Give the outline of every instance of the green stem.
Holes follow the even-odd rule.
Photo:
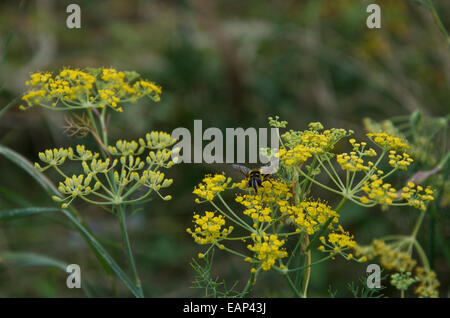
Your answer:
[[[295,296],[301,298],[299,297],[303,297],[302,296],[295,286],[288,274],[289,273],[286,273],[282,276],[284,276],[293,292],[294,292]]]
[[[319,260],[315,262],[313,262],[306,266],[303,266],[287,270],[283,270],[286,272],[294,272],[305,269],[305,268],[310,267],[314,265],[319,264],[333,257],[334,257],[335,253],[331,254],[326,257]]]
[[[440,169],[442,169],[447,163],[447,162],[450,158],[450,151],[447,152],[447,153],[439,163],[437,167]]]
[[[143,299],[144,296],[139,276],[138,275],[133,254],[132,251],[126,225],[126,214],[125,209],[122,205],[118,207],[118,214],[120,226],[122,234],[122,236],[125,246],[129,262],[132,269],[133,277],[135,285],[139,292],[139,297]]]
[[[447,39],[448,44],[450,45],[450,37],[438,14],[437,11],[434,6],[433,2],[430,0],[426,1],[428,2],[430,8],[434,19],[441,31],[445,36]]]
[[[89,107],[86,111],[92,124],[92,128],[93,127],[95,132],[98,137],[99,135],[99,133],[97,125],[95,121],[95,118],[94,118],[92,110]]]
[[[429,270],[430,269],[430,265],[427,257],[425,252],[419,243],[415,238],[413,242],[413,243],[424,267],[424,268]]]
[[[313,179],[308,175],[304,173],[300,168],[299,171],[302,175],[304,177],[313,183],[329,191],[339,195],[342,195],[342,192],[338,191],[327,186]]]
[[[246,285],[244,289],[241,294],[241,298],[243,298],[247,296],[253,287],[255,283],[257,277],[261,269],[261,267],[259,267],[256,271],[251,273],[251,276]]]
[[[311,252],[310,248],[307,252],[306,250],[306,256],[304,266],[307,266],[304,271],[303,283],[302,298],[307,298],[307,289],[309,284],[311,272]],[[309,246],[309,239],[308,235],[305,235],[305,243],[304,241],[305,246]]]
[[[102,153],[103,158],[105,158],[109,157],[108,149],[107,148],[107,144],[104,143],[106,139],[101,140],[101,136],[104,137],[103,131],[103,127],[102,130],[102,135],[100,135],[93,113],[91,108],[88,108],[86,111],[88,115],[94,131],[91,130],[91,134],[92,134],[96,142],[99,144],[101,153]]]
[[[214,201],[209,201],[212,206],[217,209],[217,211],[230,220],[237,225],[245,229],[250,231],[250,232],[254,233],[254,230],[249,226],[247,224],[236,219],[235,219],[223,211],[219,206],[214,203]]]
[[[366,180],[370,180],[369,179],[375,172],[372,168],[359,182],[350,192],[349,194],[352,195],[360,191],[359,190],[359,189]],[[381,154],[374,165],[374,167],[377,167],[380,163],[387,151],[383,149]]]
[[[329,165],[333,172],[336,177],[336,178],[340,184],[340,185],[343,190],[344,186],[344,185],[340,177],[329,158],[328,157],[326,158]]]
[[[290,264],[293,259],[295,254],[296,254],[297,251],[300,246],[301,243],[300,238],[297,242],[296,246],[294,248],[291,253],[291,255],[288,260],[286,264],[286,267],[289,267]]]
[[[421,211],[421,212],[413,230],[413,234],[412,232],[411,237],[415,239],[419,229],[423,221],[426,211],[426,210]]]
[[[347,198],[343,197],[345,198],[342,198],[335,210],[337,214],[338,213],[340,212],[340,211],[343,207],[347,201]]]
[[[221,246],[217,243],[213,245],[217,246],[219,248],[226,251],[234,255],[244,258],[248,257],[245,255],[230,249],[224,246],[221,248],[219,247]]]
[[[107,150],[108,144],[108,135],[107,128],[105,124],[106,107],[105,106],[102,110],[101,116],[99,117],[100,119],[101,128],[102,132],[103,142]]]
[[[430,262],[430,267],[434,269],[434,262],[435,248],[434,250],[435,242],[435,232],[436,224],[435,220],[436,220],[435,206],[433,203],[432,206],[430,210],[430,214],[428,228],[429,228],[428,253],[428,258]]]
[[[305,181],[302,186],[301,191],[300,193],[302,198],[305,198],[305,193],[308,183],[305,178]],[[298,179],[299,181],[298,171],[302,172],[301,168],[297,169],[295,169],[294,179],[298,187]],[[308,175],[310,175],[312,171],[316,161],[316,158],[314,158],[310,166],[308,171]],[[297,195],[296,200],[298,200],[298,196]],[[298,189],[292,189],[295,191]]]
[[[340,190],[344,189],[344,186],[343,186],[341,181],[340,181],[339,177],[336,172],[334,168],[329,161],[330,166],[334,172],[335,176],[336,174],[337,179],[334,178],[332,174],[330,172],[318,157],[317,158],[319,165],[323,168],[325,172]],[[339,180],[337,181],[335,180]],[[337,182],[339,181],[339,183]]]
[[[395,168],[393,169],[389,172],[381,177],[382,181],[383,180],[385,179],[398,170],[398,168]]]
[[[250,226],[235,213],[229,206],[226,202],[221,196],[219,193],[217,196],[226,208],[233,216],[238,222],[234,221],[238,224],[240,224],[245,228],[247,228],[250,232],[254,233],[255,232],[253,228]],[[210,202],[213,203],[213,201]],[[217,208],[216,205],[215,207]]]

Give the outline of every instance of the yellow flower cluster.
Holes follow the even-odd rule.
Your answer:
[[[39,104],[42,102],[48,102],[53,100],[57,100],[50,106],[55,107],[59,99],[63,102],[76,99],[78,95],[93,88],[93,84],[95,81],[95,77],[90,74],[76,70],[65,69],[58,74],[54,79],[52,74],[48,72],[43,73],[39,72],[30,75],[30,80],[24,84],[34,86],[37,88],[28,91],[23,97],[23,99],[30,107],[34,104]]]
[[[414,292],[421,297],[439,297],[437,288],[438,288],[440,284],[434,271],[415,265],[417,264],[416,260],[412,259],[410,251],[403,248],[404,241],[398,241],[391,243],[386,243],[385,241],[374,239],[370,246],[357,246],[355,249],[357,255],[365,255],[369,261],[379,256],[381,265],[388,270],[393,270],[402,273],[410,273],[415,267],[416,271],[416,277],[411,281],[419,283]]]
[[[280,180],[274,178],[272,179],[263,181],[261,186],[257,188],[257,194],[261,196],[261,200],[268,203],[272,203],[277,201],[281,199],[286,200],[292,196],[291,190],[289,186],[285,183]],[[241,182],[232,184],[231,188],[239,188],[243,190],[248,190],[248,180],[244,178]],[[252,198],[249,194],[247,197]]]
[[[366,196],[362,196],[359,200],[363,203],[376,203],[380,204],[384,208],[392,204],[397,197],[396,190],[388,183],[383,183],[383,180],[376,175],[372,175],[370,178],[371,181],[365,181],[360,189],[368,195]]]
[[[254,221],[254,226],[256,227],[258,223],[267,222],[267,223],[272,222],[272,216],[273,212],[270,206],[264,205],[264,200],[262,195],[258,194],[259,195],[244,195],[236,197],[236,202],[240,203],[247,208],[242,213],[251,217]]]
[[[363,124],[366,130],[372,133],[380,132],[384,132],[394,136],[403,137],[403,136],[400,132],[390,120],[385,120],[380,122],[376,122],[369,118],[364,118],[363,120]]]
[[[201,184],[195,188],[194,193],[201,198],[211,202],[217,194],[229,189],[239,188],[247,191],[247,193],[237,195],[234,201],[244,206],[243,215],[249,216],[253,223],[253,230],[247,228],[251,233],[253,244],[249,244],[248,248],[255,253],[255,257],[245,257],[246,261],[260,264],[263,270],[270,270],[278,259],[286,257],[288,253],[282,247],[287,237],[300,233],[312,235],[323,228],[324,224],[328,224],[328,229],[334,229],[339,220],[339,214],[323,201],[311,199],[295,203],[293,199],[292,187],[277,177],[265,180],[256,192],[248,189],[247,180],[230,185],[230,179],[223,174],[217,174],[213,176],[207,175]],[[333,250],[337,247],[340,254],[349,259],[353,259],[352,255],[345,254],[344,250],[355,247],[356,243],[351,235],[339,226],[339,229],[330,234],[328,246]],[[201,237],[193,236],[197,243],[201,244],[214,243],[218,240],[229,239],[226,235],[220,234],[221,228],[217,227],[214,235],[205,234]],[[294,225],[296,231],[288,233],[267,233],[268,229],[277,224]],[[246,222],[234,214],[230,218],[238,220],[241,226]],[[201,231],[187,229],[190,234]],[[279,238],[282,234],[286,236],[283,240]],[[356,259],[361,262],[364,259]]]
[[[266,181],[260,189],[258,194],[250,194],[238,195],[235,200],[246,208],[242,213],[249,216],[254,220],[254,227],[263,222],[270,223],[275,219],[287,214],[291,220],[297,227],[298,232],[302,231],[310,235],[314,234],[329,218],[333,218],[329,227],[332,228],[332,224],[338,222],[339,215],[325,203],[318,200],[316,201],[311,199],[293,205],[290,201],[292,194],[290,189],[287,185],[280,181],[274,180],[270,182]]]
[[[376,156],[376,152],[373,148],[365,149],[367,145],[367,143],[365,142],[355,142],[357,141],[353,138],[352,137],[349,141],[350,144],[352,145],[353,151],[363,154],[367,156]]]
[[[287,252],[282,247],[286,241],[280,240],[276,234],[266,234],[258,225],[265,223],[269,224],[276,219],[279,208],[288,204],[288,200],[292,195],[288,186],[279,180],[274,179],[264,181],[262,186],[258,188],[257,193],[251,191],[245,194],[238,195],[235,200],[246,208],[242,213],[249,216],[253,221],[253,227],[258,231],[252,232],[251,236],[253,243],[248,245],[248,249],[255,253],[253,258],[249,257],[245,258],[246,261],[260,263],[263,270],[270,270],[274,265],[276,260],[287,256]],[[225,222],[224,216],[215,216],[211,212],[207,212],[203,218],[195,214],[193,222],[198,226],[193,230],[187,228],[187,232],[192,235],[196,243],[201,244],[213,244],[226,238],[233,228],[223,229]],[[228,189],[235,188],[248,189],[246,180],[239,183],[235,183],[230,186],[231,178],[227,178],[224,174],[217,174],[213,176],[207,175],[201,184],[195,188],[194,193],[202,199],[211,200],[219,193]],[[218,246],[223,249],[223,244]]]
[[[222,215],[216,216],[214,212],[210,212],[206,211],[204,216],[194,213],[193,221],[196,225],[193,231],[189,228],[186,230],[194,239],[196,243],[201,245],[208,244],[213,244],[227,237],[233,230],[233,226],[228,227],[228,229],[221,227],[225,226],[225,220]]]
[[[272,179],[263,181],[262,186],[258,188],[258,193],[261,193],[264,197],[265,202],[277,202],[280,200],[287,200],[292,197],[291,188],[288,184],[279,179],[274,178]]]
[[[357,245],[353,238],[353,235],[349,234],[349,232],[345,232],[341,226],[339,224],[340,233],[330,233],[328,236],[328,242],[335,246],[339,248],[346,248],[348,247],[353,248]]]
[[[131,102],[135,102],[142,97],[147,96],[156,102],[160,101],[161,88],[150,81],[139,79],[140,75],[135,72],[122,71],[118,71],[112,68],[102,68],[94,69],[88,68],[84,70],[66,68],[56,74],[48,72],[38,72],[30,75],[30,80],[24,84],[34,87],[27,91],[22,98],[26,105],[22,105],[20,109],[26,109],[37,105],[48,108],[70,110],[108,107],[122,113],[123,108],[119,106],[120,103]]]
[[[323,130],[323,124],[316,122],[309,124],[309,129],[304,131],[295,131],[291,130],[283,134],[281,137],[284,142],[282,147],[277,155],[285,166],[297,166],[308,160],[311,156],[321,154],[332,149],[337,142],[344,137],[352,133],[351,131],[348,132],[343,129],[337,129]],[[285,122],[276,122],[271,124],[272,126],[279,127],[285,126]]]
[[[388,270],[395,270],[401,272],[410,272],[415,267],[417,262],[413,259],[412,259],[410,254],[403,251],[397,246],[385,243],[385,242],[380,240],[374,239],[369,247],[356,246],[356,255],[365,255],[369,261],[377,257],[380,257],[380,261],[383,266]]]
[[[333,232],[329,233],[327,239],[323,236],[319,237],[322,245],[318,247],[318,250],[332,254],[339,253],[343,256],[348,260],[354,259],[358,262],[364,262],[367,260],[365,256],[355,259],[353,253],[346,253],[345,251],[349,249],[356,249],[357,245],[353,235],[343,229],[341,225],[338,225],[338,230]]]
[[[341,129],[323,130],[321,123],[310,123],[308,131],[290,131],[281,135],[281,150],[266,149],[267,153],[278,156],[280,160],[280,168],[276,175],[269,178],[262,174],[260,187],[249,188],[247,179],[230,185],[231,181],[225,174],[207,175],[193,191],[198,197],[195,202],[209,201],[222,216],[217,217],[211,212],[203,217],[194,214],[194,222],[198,226],[193,230],[187,229],[198,244],[212,244],[233,254],[241,256],[244,260],[253,264],[252,273],[274,269],[282,271],[288,267],[282,264],[282,259],[291,254],[286,249],[286,242],[294,237],[299,241],[293,251],[309,252],[309,247],[313,246],[318,238],[322,244],[318,249],[331,254],[323,259],[332,258],[338,254],[349,260],[361,262],[378,257],[385,268],[404,272],[413,270],[417,262],[411,257],[412,239],[408,238],[398,242],[388,244],[380,240],[374,240],[371,246],[358,246],[352,234],[344,229],[339,223],[339,212],[347,199],[368,207],[380,204],[383,209],[390,205],[407,205],[406,202],[394,203],[403,199],[407,200],[409,204],[423,209],[425,202],[433,199],[433,190],[412,184],[398,192],[384,180],[398,169],[406,169],[413,161],[405,151],[409,146],[402,138],[383,132],[371,132],[367,136],[384,150],[374,163],[364,157],[377,157],[377,152],[372,148],[367,147],[367,143],[349,139],[353,151],[336,155],[337,162],[347,172],[345,181],[340,178],[331,161],[335,154],[331,151],[339,140],[354,133]],[[304,199],[309,196],[312,186],[319,186],[344,197],[335,210],[322,200]],[[221,240],[240,240],[245,243],[250,237],[251,241],[246,247],[255,254],[248,257],[240,252],[234,251],[216,243]],[[241,213],[236,212],[222,198],[221,192],[236,188],[245,189],[245,193],[236,195],[235,201],[244,207]],[[433,275],[424,272],[419,293],[425,295],[431,295],[436,283],[432,281]],[[243,229],[245,234],[239,237],[228,237],[230,229],[224,230],[225,220],[224,216]],[[325,171],[340,191],[334,189],[322,183],[315,176]],[[391,169],[386,174],[377,167],[385,156],[388,156]],[[287,122],[280,122],[277,118],[269,118],[270,125],[278,129],[286,127]],[[360,178],[348,173],[362,171]],[[314,158],[309,166],[302,167],[310,158]],[[220,198],[220,202],[212,202],[216,196]],[[326,230],[329,234],[321,236]],[[288,270],[293,272],[302,268]]]
[[[436,274],[433,270],[423,268],[418,266],[416,269],[416,277],[420,285],[415,288],[414,292],[421,297],[426,297],[435,298],[439,297],[438,288],[441,285],[437,279]]]
[[[267,222],[268,223],[272,222],[278,215],[275,215],[279,207],[282,212],[283,207],[289,204],[288,201],[292,196],[290,189],[286,184],[280,181],[274,179],[270,181],[264,181],[261,187],[258,188],[258,193],[254,193],[239,195],[236,197],[235,201],[241,204],[245,207],[243,214],[252,217],[254,224],[252,225],[256,228],[259,223]],[[247,189],[247,182],[244,178],[244,182],[236,184],[231,187],[238,187],[242,189]]]
[[[390,152],[389,150],[389,163],[392,167],[397,168],[402,170],[406,170],[409,165],[413,162],[413,160],[408,154],[404,152],[403,154],[397,154],[395,150],[391,150]]]
[[[231,178],[227,178],[224,173],[222,174],[217,174],[213,176],[209,175],[206,175],[202,182],[194,189],[193,193],[199,197],[208,201],[212,201],[217,194],[226,190],[231,182]],[[196,201],[198,203],[201,201],[197,198]]]
[[[340,165],[342,170],[348,170],[352,172],[361,171],[369,172],[370,168],[370,167],[364,165],[364,159],[363,159],[355,152],[350,152],[350,154],[345,153],[339,154],[337,155],[336,159],[339,164]]]
[[[333,149],[335,143],[344,137],[352,133],[347,131],[343,129],[331,129],[322,131],[324,126],[320,123],[309,123],[309,129],[304,131],[295,131],[291,130],[283,134],[281,137],[288,148],[293,149],[298,145],[303,145],[310,153],[315,154],[319,154],[325,151]]]
[[[332,228],[332,224],[338,222],[339,215],[326,204],[319,200],[315,201],[311,199],[311,200],[301,202],[297,205],[286,205],[279,209],[283,212],[285,208],[288,214],[293,222],[300,230],[305,232],[309,235],[313,234],[320,229],[322,225],[328,221],[328,219],[333,218],[329,226],[330,230]]]
[[[301,135],[300,139],[302,144],[308,148],[311,153],[320,153],[324,151],[324,149],[326,149],[331,146],[332,136],[329,130],[325,130],[323,133],[319,133],[308,131]]]
[[[410,146],[409,153],[413,156],[415,161],[426,164],[428,166],[435,166],[438,162],[438,157],[434,151],[430,151],[430,149],[436,149],[437,145],[433,145],[435,138],[430,138],[430,132],[427,127],[430,127],[436,123],[436,118],[431,118],[424,116],[418,111],[403,119],[411,124],[414,123],[416,131],[413,142]],[[399,130],[389,119],[378,123],[366,118],[364,121],[364,125],[367,130],[371,132],[382,131],[402,138],[406,138]]]
[[[253,246],[250,244],[246,247],[250,250],[255,253],[256,259],[262,262],[261,264],[261,268],[266,271],[270,270],[275,264],[276,260],[283,258],[288,256],[288,254],[282,247],[286,241],[280,240],[276,234],[267,235],[266,233],[262,233],[262,235],[256,235],[252,233],[251,236],[254,242]],[[252,260],[248,258],[245,260],[249,261]]]
[[[402,188],[401,197],[406,200],[407,200],[409,205],[424,211],[426,210],[426,203],[434,200],[433,194],[434,192],[429,185],[425,188],[419,185],[416,185],[412,182],[408,182],[407,186]]]
[[[371,148],[365,150],[366,144],[365,142],[357,143],[353,138],[348,141],[353,147],[353,151],[349,153],[343,153],[336,156],[337,161],[343,170],[348,170],[352,172],[361,171],[368,172],[373,167],[373,163],[369,161],[367,165],[363,164],[365,163],[363,157],[366,156],[372,157],[377,155],[375,150]]]
[[[440,284],[436,277],[436,273],[429,269],[418,266],[416,267],[417,262],[413,259],[412,259],[410,250],[405,250],[404,245],[405,241],[397,241],[389,244],[381,240],[374,239],[371,245],[367,246],[357,246],[355,250],[357,255],[365,255],[370,260],[371,260],[379,256],[382,266],[388,270],[393,270],[399,272],[401,277],[405,272],[408,278],[415,267],[416,271],[416,277],[410,279],[404,289],[405,289],[411,284],[417,282],[419,283],[414,292],[421,297],[438,297],[438,288]],[[396,283],[402,283],[400,280]]]
[[[298,145],[293,148],[288,150],[284,149],[286,148],[281,148],[278,153],[277,155],[282,163],[287,166],[297,166],[303,163],[308,160],[308,158],[312,156],[312,154],[310,153],[308,148],[303,145]]]
[[[367,133],[367,135],[372,141],[383,149],[388,151],[389,150],[404,150],[409,148],[410,147],[406,140],[402,138],[389,134],[385,132],[375,132],[371,133]]]

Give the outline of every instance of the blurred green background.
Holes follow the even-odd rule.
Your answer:
[[[310,121],[320,121],[327,127],[353,129],[358,137],[364,134],[362,120],[366,116],[379,121],[393,116],[408,115],[417,110],[428,116],[445,116],[449,114],[450,91],[450,49],[429,10],[421,1],[403,0],[365,1],[361,0],[273,0],[175,1],[113,0],[103,1],[1,0],[0,8],[0,107],[6,105],[25,90],[25,82],[30,72],[49,70],[56,71],[63,67],[113,67],[120,70],[134,70],[163,87],[162,101],[156,104],[146,100],[126,108],[123,114],[112,114],[110,136],[114,139],[139,137],[151,130],[171,131],[177,127],[193,128],[193,119],[203,119],[203,127],[267,127],[267,117],[277,115],[288,121],[290,129],[304,129]],[[195,205],[192,191],[206,173],[225,171],[238,178],[227,165],[191,164],[172,168],[168,172],[175,182],[169,190],[174,200],[167,202],[154,201],[129,220],[130,234],[146,297],[178,297],[201,296],[201,291],[191,288],[195,274],[189,264],[200,250],[184,230],[191,225],[192,211],[202,212],[205,207]],[[39,253],[81,266],[83,281],[94,287],[96,296],[111,296],[110,283],[90,250],[81,237],[61,224],[59,215],[47,215],[0,223],[0,251],[14,251]],[[23,113],[14,107],[0,118],[0,143],[13,149],[34,162],[42,149],[92,142],[68,137],[63,132],[64,114],[34,108]],[[65,297],[84,296],[81,290],[71,290],[65,287],[66,273],[54,268],[23,268],[2,264],[0,259],[0,297]],[[342,216],[344,226],[353,233],[358,243],[367,244],[374,237],[392,233],[409,234],[419,212],[411,208],[383,211],[378,208],[368,210],[349,204]],[[28,206],[55,205],[31,178],[14,164],[0,156],[0,210]],[[313,267],[310,296],[327,297],[329,284],[341,296],[351,296],[345,284],[365,276],[366,264],[355,264],[339,259]],[[118,221],[107,213],[78,202],[77,207],[106,248],[124,265]],[[230,285],[236,280],[245,285],[250,268],[241,259],[217,252],[214,274],[227,279]],[[253,295],[268,297],[291,296],[288,286],[274,274],[266,273],[260,277]],[[441,284],[440,297],[448,297],[450,276],[448,256],[439,245],[428,249]],[[448,207],[440,210],[434,222],[447,249],[450,236],[450,220]],[[366,6],[371,3],[380,3],[382,11],[382,29],[366,28]],[[66,26],[66,5],[76,2],[82,9],[82,28],[70,30]],[[445,26],[450,27],[450,1],[436,0],[435,5]],[[430,245],[427,217],[419,238],[425,247]],[[117,280],[119,296],[131,296]],[[384,294],[395,295],[391,287]]]

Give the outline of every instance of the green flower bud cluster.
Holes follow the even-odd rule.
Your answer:
[[[409,288],[409,286],[418,281],[418,279],[416,278],[411,277],[411,272],[403,272],[401,273],[396,273],[391,275],[391,283],[394,287],[398,289],[398,290],[405,291]]]
[[[39,153],[39,159],[46,165],[35,164],[36,169],[42,172],[53,167],[64,179],[59,185],[58,189],[63,197],[53,196],[54,200],[62,203],[62,208],[67,208],[76,197],[91,203],[101,205],[134,204],[147,198],[152,192],[156,192],[163,200],[171,200],[171,195],[162,196],[159,191],[170,186],[174,180],[166,178],[164,173],[158,170],[164,168],[171,168],[177,161],[177,156],[178,149],[174,150],[168,149],[177,141],[168,134],[163,132],[151,132],[146,135],[145,139],[141,138],[137,141],[118,140],[114,146],[109,146],[108,158],[99,160],[99,154],[86,149],[83,145],[76,146],[75,151],[70,147],[49,150]],[[81,161],[82,174],[69,177],[59,167],[64,164],[66,160]]]
[[[334,128],[323,130],[324,128],[322,124],[318,122],[313,122],[308,125],[309,130],[299,131],[290,130],[281,135],[284,145],[291,149],[292,149],[299,145],[302,145],[306,147],[314,153],[321,153],[333,149],[335,144],[343,138],[347,137],[353,134],[353,131],[349,130]]]

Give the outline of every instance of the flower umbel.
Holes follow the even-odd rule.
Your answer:
[[[416,267],[416,277],[420,285],[416,287],[414,292],[420,296],[420,297],[424,297],[435,298],[439,296],[437,288],[441,285],[440,284],[436,277],[436,273],[432,270],[428,269],[424,269],[423,267]]]
[[[264,231],[261,235],[251,235],[254,242],[253,246],[250,244],[246,247],[255,253],[255,256],[258,261],[262,262],[261,265],[262,269],[266,271],[271,269],[271,267],[275,264],[276,260],[287,257],[288,255],[286,251],[282,247],[286,241],[280,240],[276,234],[267,235]]]
[[[268,177],[256,173],[247,177],[257,179],[258,187],[248,187],[248,178],[237,183],[230,184],[231,179],[222,174],[206,175],[203,180],[193,191],[197,196],[196,203],[209,202],[223,218],[210,214],[202,218],[195,213],[194,221],[198,226],[193,230],[187,229],[198,244],[210,244],[209,249],[200,255],[205,259],[214,246],[240,257],[252,264],[250,277],[246,290],[251,287],[260,271],[274,270],[284,276],[296,296],[305,297],[310,276],[311,266],[339,255],[348,260],[362,262],[379,257],[382,265],[387,269],[401,272],[410,271],[418,264],[411,256],[413,245],[419,250],[415,229],[411,237],[400,236],[401,240],[388,243],[383,240],[374,240],[370,246],[359,246],[351,233],[345,230],[340,223],[340,214],[346,202],[350,201],[363,207],[381,206],[383,210],[393,206],[413,206],[422,210],[426,209],[426,202],[433,200],[434,190],[410,184],[399,193],[388,180],[395,172],[407,169],[414,160],[405,152],[409,147],[405,139],[383,131],[367,133],[370,141],[380,146],[381,151],[376,151],[368,146],[368,142],[349,139],[351,151],[336,153],[336,144],[354,133],[343,129],[325,129],[321,123],[310,123],[307,130],[299,131],[291,130],[282,134],[278,130],[286,128],[287,122],[269,117],[269,124],[276,129],[280,142],[280,149],[260,149],[267,157],[279,159],[279,167],[276,173]],[[324,200],[310,198],[317,186],[342,197],[335,209]],[[424,273],[419,293],[431,295],[435,284],[430,273]],[[312,263],[311,249],[318,241],[322,244],[317,248],[329,255]],[[238,227],[240,236],[221,231],[226,219]],[[300,291],[290,277],[291,272],[303,273],[303,284]],[[254,253],[250,257],[238,249],[234,249],[239,241],[248,242],[247,249]],[[244,191],[235,195],[235,202],[227,203],[226,191]],[[410,280],[398,278],[394,283],[403,289]],[[293,266],[292,260],[300,254],[304,263]],[[226,247],[218,241],[235,241]],[[325,184],[323,175],[328,176],[329,182]]]
[[[173,179],[167,179],[159,169],[172,167],[176,160],[172,158],[172,151],[166,148],[176,141],[167,139],[162,144],[150,143],[139,144],[135,141],[117,141],[115,147],[109,147],[111,158],[99,159],[99,154],[86,149],[84,145],[77,145],[75,152],[71,147],[49,150],[39,153],[39,157],[46,165],[42,167],[36,162],[35,167],[41,172],[53,167],[66,181],[60,182],[59,189],[64,198],[54,196],[55,201],[63,202],[63,207],[66,207],[77,197],[94,204],[105,205],[130,204],[144,199],[154,191],[164,200],[171,200],[171,195],[163,196],[159,193],[160,189],[169,187],[172,183]],[[67,159],[73,161],[81,161],[82,174],[69,178],[59,167],[65,163]],[[147,190],[137,198],[131,196],[141,188]],[[166,138],[166,134],[161,132],[148,133]],[[156,153],[151,149],[159,149]],[[95,186],[90,186],[92,181]],[[148,155],[144,156],[146,150]]]
[[[124,110],[120,104],[128,102],[134,103],[138,100],[146,96],[156,102],[160,101],[161,87],[150,81],[139,79],[140,75],[135,72],[125,71],[118,71],[112,68],[88,68],[83,70],[66,68],[55,74],[48,72],[38,72],[30,75],[30,80],[25,83],[32,88],[26,92],[22,98],[26,105],[20,108],[25,109],[35,106],[39,106],[52,109],[63,110],[69,110],[103,108],[107,107],[121,113]]]
[[[215,212],[210,212],[206,211],[204,216],[200,216],[199,214],[194,214],[193,221],[195,224],[194,230],[189,229],[188,227],[187,232],[192,235],[196,243],[202,245],[207,244],[216,243],[222,240],[228,236],[233,230],[233,226],[226,228],[222,228],[225,224],[225,218],[221,215],[215,216]]]
[[[194,189],[193,193],[199,197],[208,201],[212,201],[216,195],[226,190],[231,182],[231,178],[227,178],[224,174],[217,174],[213,176],[208,175],[204,178],[202,183],[201,183]],[[197,198],[195,202],[200,202]]]
[[[405,150],[409,148],[411,148],[410,147],[406,140],[403,139],[385,132],[375,132],[373,133],[367,133],[367,135],[372,141],[383,149],[386,150]]]

